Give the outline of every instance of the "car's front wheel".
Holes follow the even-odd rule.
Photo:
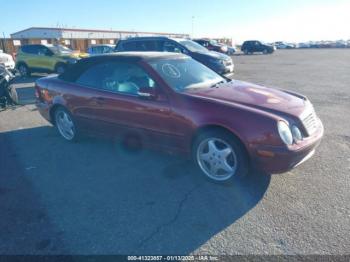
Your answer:
[[[234,177],[243,176],[248,172],[248,157],[240,142],[231,134],[227,132],[219,130],[211,130],[213,131],[208,131],[201,134],[195,140],[193,148],[193,157],[195,160],[196,164],[203,174],[213,181],[220,182],[225,182]]]
[[[54,118],[55,125],[58,131],[63,138],[68,141],[76,141],[77,137],[77,131],[76,126],[73,119],[71,115],[67,110],[62,107],[60,107],[56,109],[54,113],[55,119]]]
[[[65,72],[66,69],[66,65],[63,63],[58,63],[55,67],[55,71],[57,74],[61,74]]]

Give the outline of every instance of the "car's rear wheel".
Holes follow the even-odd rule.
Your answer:
[[[268,49],[264,49],[263,52],[263,54],[268,54],[269,53]]]
[[[193,148],[193,157],[198,167],[204,175],[211,180],[217,182],[225,182],[234,177],[241,177],[247,174],[248,168],[248,158],[240,142],[231,134],[227,132],[219,130],[213,130],[200,134],[195,140]]]
[[[248,55],[249,53],[248,49],[244,49],[243,51],[245,55]]]
[[[18,65],[18,70],[19,72],[22,77],[29,77],[30,75],[30,71],[27,65],[22,63],[23,64]]]
[[[76,141],[77,139],[77,130],[73,118],[69,112],[65,109],[62,107],[60,107],[56,109],[54,113],[55,119],[54,118],[55,125],[58,131],[63,138],[68,141]]]

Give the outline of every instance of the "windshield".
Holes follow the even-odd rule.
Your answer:
[[[53,46],[48,46],[48,47],[52,52],[57,53],[70,53],[74,52],[70,49],[62,45],[55,45]]]
[[[174,59],[168,59],[152,61],[148,63],[157,71],[170,87],[176,91],[181,92],[191,89],[206,88],[214,86],[219,83],[223,83],[227,82],[225,79],[210,69],[198,62],[190,58],[178,58]]]
[[[219,45],[217,41],[215,40],[210,40],[210,43],[213,45]]]
[[[189,40],[179,40],[181,41],[177,41],[182,45],[186,47],[186,48],[192,52],[208,52],[208,50],[206,48],[199,44],[193,41]]]

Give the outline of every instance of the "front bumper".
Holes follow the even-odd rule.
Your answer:
[[[258,169],[270,174],[277,174],[286,172],[303,163],[313,156],[317,147],[320,143],[324,133],[324,129],[320,120],[319,122],[319,127],[315,133],[311,136],[306,138],[300,142],[291,146],[262,146],[264,145],[256,146],[252,151],[252,157],[253,165]]]
[[[234,75],[234,66],[232,63],[231,65],[225,66],[222,67],[220,71],[221,71],[220,74],[226,77],[227,78],[228,78],[232,79]]]

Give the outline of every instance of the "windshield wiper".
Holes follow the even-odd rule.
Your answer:
[[[209,87],[213,88],[217,88],[222,84],[226,83],[226,81],[224,80],[222,80],[216,83]]]

